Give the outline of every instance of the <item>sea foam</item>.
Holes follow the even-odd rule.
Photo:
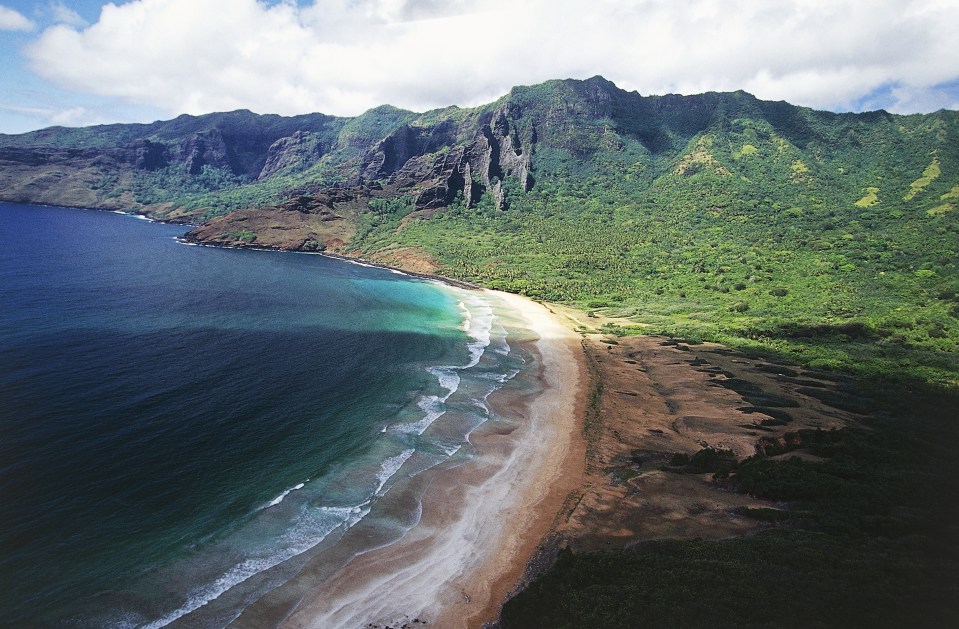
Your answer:
[[[467,345],[468,357],[464,364],[432,366],[427,369],[442,390],[440,394],[421,394],[415,403],[423,415],[418,421],[404,423],[389,427],[389,431],[401,435],[407,445],[398,453],[387,457],[380,462],[367,500],[354,506],[309,506],[268,548],[255,552],[211,582],[190,592],[185,602],[176,610],[145,626],[151,628],[165,626],[215,600],[231,589],[251,578],[315,547],[338,529],[345,532],[369,514],[375,501],[389,492],[394,478],[416,452],[415,439],[448,411],[447,403],[460,389],[464,372],[472,370],[480,364],[487,349],[491,349],[499,357],[509,355],[510,349],[505,340],[505,331],[497,325],[493,344],[495,314],[489,304],[480,298],[469,296],[458,304],[463,314],[462,330],[468,335]],[[460,437],[465,440],[460,443],[433,443],[448,459],[460,452],[473,430],[492,417],[493,413],[487,401],[488,396],[518,374],[520,370],[511,369],[501,372],[479,372],[471,376],[473,383],[484,382],[466,401],[475,411],[465,413],[468,420]],[[256,511],[278,506],[293,492],[304,489],[308,480],[286,489]],[[415,466],[410,476],[424,471]],[[426,468],[434,467],[443,458],[439,459]]]
[[[276,541],[276,546],[273,552],[255,555],[237,564],[211,583],[191,591],[183,605],[155,621],[142,625],[143,629],[157,629],[165,626],[215,600],[231,589],[258,574],[272,568],[289,559],[309,550],[319,544],[335,530],[341,527],[349,529],[365,517],[370,511],[370,500],[359,505],[347,507],[320,507],[312,509],[301,515]]]
[[[275,506],[281,503],[285,497],[293,491],[300,490],[305,486],[305,482],[309,482],[309,478],[307,481],[299,483],[285,490],[273,499],[259,508],[259,510]]]
[[[470,340],[467,344],[469,359],[467,363],[462,365],[447,365],[430,367],[426,370],[435,376],[440,387],[446,390],[446,395],[422,395],[416,405],[425,413],[419,421],[405,423],[392,427],[393,431],[409,434],[421,435],[438,419],[446,413],[446,402],[458,391],[461,380],[460,372],[471,369],[478,365],[491,341],[491,332],[495,316],[492,308],[483,300],[472,296],[458,302],[458,306],[463,316],[463,322],[460,329],[467,333]]]
[[[374,493],[377,496],[385,495],[388,488],[384,491],[384,487],[389,480],[396,474],[403,465],[414,453],[415,449],[408,449],[397,455],[386,459],[381,464],[381,468],[377,475],[378,486]]]
[[[323,506],[311,508],[297,518],[294,522],[271,546],[272,550],[259,552],[232,567],[215,580],[189,593],[186,600],[178,609],[145,626],[151,628],[165,626],[215,600],[231,589],[256,575],[309,550],[319,544],[337,529],[348,530],[369,513],[374,499],[384,496],[392,486],[390,482],[416,451],[416,447],[407,447],[400,452],[381,461],[375,475],[375,488],[364,503],[348,507]],[[490,305],[481,299],[469,296],[458,304],[463,316],[461,328],[468,336],[467,346],[468,358],[464,364],[432,366],[427,369],[444,393],[438,394],[422,394],[415,403],[424,415],[418,421],[399,424],[388,429],[393,432],[408,435],[422,435],[433,423],[447,412],[446,404],[460,388],[463,373],[479,365],[491,343],[495,315]],[[479,379],[493,384],[470,400],[471,406],[479,412],[464,435],[467,439],[473,429],[488,419],[492,413],[486,399],[497,388],[517,375],[518,370],[512,369],[503,373],[475,374]],[[256,511],[280,505],[292,492],[303,489],[308,480],[286,489]],[[498,332],[496,344],[491,348],[499,356],[509,355],[510,347]],[[462,449],[462,444],[437,445],[448,458],[456,454]]]

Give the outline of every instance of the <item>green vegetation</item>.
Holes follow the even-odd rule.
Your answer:
[[[459,201],[429,220],[408,221],[402,229],[374,226],[350,244],[358,253],[371,254],[390,243],[422,247],[444,265],[443,274],[540,299],[569,303],[601,314],[632,319],[649,333],[719,341],[755,353],[773,352],[817,368],[891,377],[906,372],[920,380],[953,387],[959,380],[959,301],[951,296],[959,292],[959,217],[951,191],[959,174],[959,117],[953,112],[903,117],[886,114],[837,115],[757,101],[743,93],[686,97],[634,97],[593,79],[515,89],[507,101],[525,114],[513,122],[519,130],[551,119],[550,134],[540,131],[532,166],[536,183],[528,194],[513,190],[507,211],[497,211],[488,195],[471,209]],[[924,168],[923,192],[908,202],[882,196],[880,190],[906,190]],[[698,106],[716,112],[708,121],[694,116]],[[609,95],[613,102],[594,101],[595,90]],[[842,332],[849,325],[862,327],[855,335]]]
[[[876,205],[879,201],[878,192],[879,194],[879,188],[875,187],[868,187],[866,190],[866,195],[855,202],[856,207],[867,208]]]
[[[734,539],[718,542],[649,541],[629,551],[581,555],[563,552],[550,572],[504,606],[501,625],[504,629],[658,627],[708,628],[751,627],[805,628],[810,627],[884,628],[917,627],[933,629],[954,625],[959,619],[949,608],[956,593],[950,565],[919,541],[888,543],[871,539],[845,540],[814,533],[774,530],[746,539]]]
[[[927,210],[927,214],[931,217],[935,217],[944,215],[949,212],[956,210],[959,199],[959,186],[954,186],[948,193],[941,195],[940,199],[948,202],[946,203]]]
[[[410,214],[414,209],[413,199],[409,195],[387,199],[370,199],[368,204],[370,211],[362,215],[359,220],[357,238],[369,242],[372,247],[388,247],[390,242],[389,238],[382,238],[383,235],[399,229],[403,218]],[[378,240],[370,234],[375,232],[382,237]]]
[[[941,174],[940,164],[938,159],[934,159],[930,164],[923,172],[921,177],[910,184],[910,190],[903,198],[904,201],[911,201],[915,196],[921,192]]]
[[[698,474],[705,473],[720,473],[727,475],[734,466],[735,462],[734,452],[728,450],[706,447],[691,456],[684,453],[678,453],[673,456],[670,462],[671,467]]]
[[[172,164],[156,171],[136,172],[132,191],[139,202],[147,205],[165,203],[189,206],[192,197],[201,197],[205,193],[236,187],[242,183],[242,179],[226,169],[204,165],[198,174],[190,175],[182,164]]]
[[[652,333],[723,342],[757,354],[774,353],[816,368],[889,378],[901,375],[951,388],[959,382],[959,135],[959,113],[943,111],[928,115],[835,114],[758,100],[743,92],[641,97],[597,77],[586,81],[555,81],[515,89],[495,103],[473,109],[446,108],[419,115],[384,105],[349,120],[316,114],[289,119],[235,112],[143,125],[120,125],[81,130],[53,129],[0,139],[9,150],[31,146],[90,150],[119,146],[137,165],[131,172],[103,170],[93,185],[100,199],[130,198],[180,217],[209,219],[234,209],[275,206],[289,198],[341,187],[368,186],[369,205],[360,200],[344,216],[356,230],[348,249],[363,256],[404,245],[426,252],[449,276],[634,321],[622,333]],[[490,187],[478,200],[458,196],[448,207],[415,213],[418,194],[427,185],[462,186],[467,173],[474,183],[486,176]],[[515,173],[483,159],[511,153],[528,160],[527,192]],[[471,155],[470,172],[449,173],[459,155]],[[495,150],[483,143],[494,127],[505,135]],[[403,167],[402,185],[392,177]]]
[[[255,241],[257,237],[255,233],[251,231],[247,230],[241,230],[237,231],[232,231],[225,233],[228,237],[235,240],[239,240],[251,243]]]
[[[894,374],[906,369],[932,382],[952,383],[959,373],[959,322],[954,295],[959,289],[957,236],[959,229],[954,213],[931,222],[927,216],[840,211],[827,206],[809,206],[800,214],[771,209],[758,216],[749,199],[732,200],[722,209],[667,190],[653,190],[658,200],[639,202],[615,194],[623,182],[596,177],[587,185],[546,181],[502,213],[483,203],[471,209],[455,205],[432,220],[409,222],[402,231],[373,229],[353,246],[370,253],[390,242],[424,247],[444,264],[449,275],[541,299],[574,303],[584,308],[652,325],[648,332],[719,341],[749,350],[787,353],[792,360],[823,368]],[[842,326],[860,324],[862,330],[850,336]]]

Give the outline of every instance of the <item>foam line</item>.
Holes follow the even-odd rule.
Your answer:
[[[352,507],[320,507],[304,514],[277,540],[279,548],[276,552],[265,556],[248,558],[230,569],[213,582],[192,591],[183,605],[157,620],[142,626],[142,629],[158,629],[165,626],[219,598],[221,595],[250,578],[312,548],[324,540],[328,535],[341,526],[349,529],[370,512],[369,501]]]

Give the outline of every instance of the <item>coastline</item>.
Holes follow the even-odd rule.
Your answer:
[[[211,243],[187,240],[179,236],[176,240],[181,244],[191,246],[258,251],[289,253],[318,256],[368,267],[386,270],[414,278],[436,281],[451,286],[467,290],[489,290],[477,285],[466,281],[435,274],[419,272],[368,260],[362,257],[345,255],[322,251],[308,251],[249,245],[230,245],[218,243]],[[165,222],[158,219],[147,218],[156,222]],[[143,216],[126,214],[132,216]]]
[[[466,571],[463,577],[463,590],[471,593],[469,601],[462,599],[439,616],[439,627],[477,627],[498,618],[501,606],[520,582],[535,552],[553,529],[554,521],[568,497],[584,480],[586,443],[582,431],[587,373],[580,337],[544,306],[527,298],[507,293],[494,293],[524,315],[539,336],[535,346],[540,356],[544,390],[529,404],[530,425],[523,436],[532,449],[530,469],[526,470],[525,486],[512,485],[505,510],[514,518],[487,557],[478,559],[472,572]],[[522,456],[514,456],[517,474],[523,476]],[[549,436],[537,430],[540,426],[550,432]]]
[[[521,297],[471,287],[463,301],[499,299],[526,322],[510,328],[510,344],[535,357],[518,379],[544,383],[495,392],[489,401],[499,415],[523,419],[519,426],[508,427],[492,420],[473,432],[467,450],[476,449],[472,461],[423,476],[422,511],[414,517],[420,523],[398,541],[386,540],[361,552],[346,569],[330,562],[322,579],[302,579],[294,602],[284,585],[264,597],[228,626],[306,626],[411,627],[420,625],[477,627],[496,618],[505,598],[523,587],[532,571],[543,568],[557,548],[566,547],[575,553],[625,548],[657,539],[718,540],[750,536],[770,526],[742,514],[747,510],[779,511],[782,506],[733,492],[711,482],[711,475],[667,468],[674,454],[693,455],[706,445],[726,450],[741,458],[762,447],[773,450],[788,444],[789,452],[769,458],[797,457],[815,462],[823,460],[792,440],[797,430],[834,429],[857,425],[857,416],[823,402],[834,389],[837,376],[755,358],[723,346],[653,336],[619,337],[590,328],[606,321],[558,304],[540,305]],[[583,335],[571,334],[565,346],[580,369],[574,403],[561,410],[549,390],[569,380],[549,382],[550,362],[563,362],[553,324],[564,318]],[[321,593],[329,582],[346,606],[354,605],[356,615],[332,621]],[[573,407],[570,434],[555,436],[560,427],[549,423],[542,431],[532,421],[540,410],[555,419]],[[456,287],[446,278],[394,270],[398,273]],[[393,269],[387,265],[315,252],[370,267]],[[204,621],[186,617],[172,626],[202,626]],[[403,489],[399,484],[387,499],[398,501]],[[511,626],[508,607],[502,625]],[[514,341],[512,328],[519,328],[520,340]],[[279,501],[302,484],[280,494]],[[568,438],[566,450],[557,444]]]
[[[468,290],[488,290],[481,286],[467,281],[430,273],[417,272],[400,267],[372,261],[365,258],[324,251],[310,251],[299,249],[288,249],[280,247],[238,243],[228,244],[185,239],[182,235],[175,240],[183,245],[227,249],[234,249],[315,255],[374,268],[388,270],[412,277],[427,280],[433,280],[452,286]],[[20,205],[33,205],[43,207],[61,207],[66,209],[83,210],[110,213],[158,223],[195,228],[198,224],[186,220],[178,219],[160,218],[148,211],[141,212],[101,207],[80,206],[40,203],[27,203],[19,201],[0,201]]]
[[[470,440],[477,452],[473,458],[460,466],[433,475],[422,498],[420,521],[397,541],[359,555],[317,587],[309,567],[295,581],[281,587],[245,610],[230,626],[237,627],[276,625],[286,627],[378,627],[426,624],[441,627],[477,627],[498,617],[500,606],[522,576],[533,553],[549,531],[569,492],[581,483],[586,452],[581,425],[585,371],[579,337],[541,304],[514,295],[483,290],[483,296],[505,310],[513,342],[523,343],[535,357],[539,388],[535,391],[497,391],[489,403],[506,422],[486,422],[472,433]]]
[[[525,422],[519,429],[506,431],[490,422],[476,429],[469,439],[477,451],[475,458],[461,467],[446,470],[425,482],[420,523],[398,540],[349,560],[345,568],[323,570],[322,588],[339,588],[349,600],[363,595],[380,600],[382,584],[362,592],[363,585],[380,580],[384,562],[399,568],[404,588],[419,581],[418,612],[398,612],[382,621],[385,626],[419,619],[441,627],[476,627],[498,619],[502,604],[520,583],[535,552],[553,531],[555,519],[567,498],[585,479],[585,443],[582,430],[586,368],[580,335],[548,308],[523,296],[490,290],[478,285],[432,273],[424,273],[348,255],[285,249],[278,247],[198,242],[179,237],[175,240],[186,245],[317,255],[478,293],[485,298],[502,301],[523,323],[509,333],[533,337],[522,341],[538,360],[536,379],[544,384],[539,393],[518,400],[504,391],[495,392],[489,401],[499,415]],[[318,615],[326,597],[306,593],[302,583],[282,586],[242,612],[229,626],[260,626],[264,620],[276,626],[313,627],[333,625]],[[370,603],[351,602],[359,616],[343,622],[379,626],[366,619]],[[111,211],[156,222],[184,224],[135,213]],[[445,580],[437,580],[436,559],[439,555],[446,570]],[[302,596],[290,610],[288,588]],[[407,611],[415,607],[408,596],[398,599]],[[409,577],[410,566],[419,566],[419,574]],[[460,560],[455,567],[449,556],[458,554]]]

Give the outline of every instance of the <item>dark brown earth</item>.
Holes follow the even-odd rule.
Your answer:
[[[739,460],[796,439],[796,431],[808,428],[841,428],[857,421],[857,415],[830,407],[813,395],[836,387],[827,375],[748,358],[736,351],[714,344],[690,345],[655,336],[611,337],[593,334],[585,335],[583,345],[592,380],[584,427],[588,445],[585,476],[579,489],[571,494],[554,525],[552,545],[567,545],[576,550],[623,547],[650,539],[716,539],[748,534],[763,525],[736,512],[741,507],[777,507],[713,483],[711,474],[681,473],[668,465],[674,453],[694,454],[704,447],[731,450]],[[785,456],[812,456],[800,447]]]

